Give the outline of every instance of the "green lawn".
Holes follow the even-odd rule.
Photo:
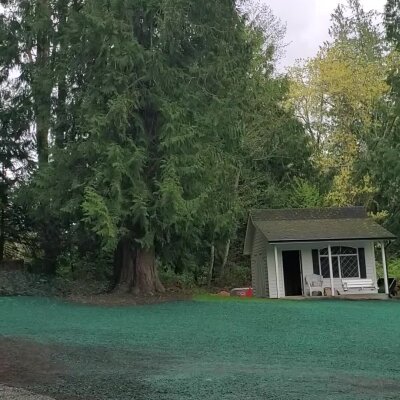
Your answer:
[[[46,299],[24,298],[0,298],[0,337],[14,361],[6,369],[0,367],[0,383],[12,384],[12,380],[29,389],[61,399],[109,400],[142,399],[285,399],[400,399],[400,303],[373,301],[225,301],[202,299],[196,301],[133,307],[103,307],[76,305]],[[44,374],[43,359],[50,371]],[[35,372],[27,370],[30,362]]]

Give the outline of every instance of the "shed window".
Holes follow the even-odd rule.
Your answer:
[[[335,278],[360,278],[360,258],[359,249],[350,247],[340,246],[331,247],[332,256],[333,276]],[[328,248],[319,249],[319,264],[320,274],[325,278],[330,278]]]

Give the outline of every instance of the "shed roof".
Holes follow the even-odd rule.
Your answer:
[[[297,209],[276,209],[254,210],[250,212],[249,224],[251,223],[260,230],[270,243],[299,242],[328,241],[351,240],[362,240],[395,239],[394,235],[368,217],[366,210],[362,207],[346,207],[344,208],[319,208]]]

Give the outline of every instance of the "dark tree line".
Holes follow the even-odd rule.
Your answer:
[[[223,271],[232,252],[231,244],[245,215],[245,208],[255,202],[272,203],[265,194],[255,193],[260,185],[266,185],[266,193],[272,185],[289,184],[289,177],[305,173],[307,160],[290,161],[300,145],[307,158],[307,139],[301,126],[281,105],[288,87],[284,78],[273,78],[271,67],[283,28],[267,8],[264,14],[232,1],[124,0],[39,0],[35,1],[5,1],[1,19],[1,85],[5,89],[2,101],[2,229],[1,243],[23,241],[9,233],[16,227],[10,216],[19,209],[24,236],[34,249],[34,262],[45,272],[54,273],[68,265],[74,273],[101,276],[113,265],[116,288],[142,293],[162,291],[163,287],[158,277],[156,263],[172,268],[177,274],[190,269],[196,275],[204,265],[215,264]]]
[[[198,279],[208,273],[208,281],[225,274],[234,264],[247,264],[240,256],[247,210],[253,207],[300,207],[321,205],[334,177],[323,172],[316,160],[320,151],[306,125],[298,119],[291,101],[290,78],[278,75],[274,68],[284,29],[269,9],[229,0],[44,0],[3,0],[0,21],[0,177],[0,258],[5,258],[5,247],[27,248],[32,264],[42,272],[69,274],[74,278],[111,279],[118,290],[151,293],[165,290],[157,274],[161,268],[180,274],[186,271]],[[361,158],[377,167],[370,172],[377,188],[374,199],[385,206],[393,222],[397,217],[397,186],[391,183],[397,179],[398,160],[391,152],[398,140],[398,72],[395,68],[387,79],[392,88],[390,98],[380,103],[376,113],[387,128],[374,146],[368,141],[367,157]],[[394,48],[399,45],[398,28],[399,3],[389,0],[386,15],[388,39]]]

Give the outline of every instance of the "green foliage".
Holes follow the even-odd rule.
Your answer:
[[[307,205],[343,206],[362,205],[368,208],[380,223],[384,223],[394,232],[400,232],[398,205],[399,170],[398,147],[400,112],[398,74],[399,56],[396,50],[397,42],[397,18],[399,14],[399,2],[388,0],[385,18],[387,33],[385,37],[379,15],[372,11],[366,13],[359,0],[349,0],[343,5],[339,5],[332,15],[330,31],[331,39],[325,43],[317,56],[293,68],[290,73],[291,81],[288,105],[293,107],[312,140],[313,148],[312,160],[317,173],[312,185],[294,185],[292,194],[287,196],[295,206]],[[397,252],[398,244],[390,249]]]
[[[67,282],[60,279],[50,278],[45,275],[36,274],[20,271],[0,271],[0,296],[64,296],[68,291]]]
[[[84,217],[83,221],[92,226],[93,231],[99,236],[104,243],[104,251],[109,248],[114,249],[117,244],[117,228],[116,223],[111,216],[102,196],[98,195],[91,187],[86,187],[84,195],[84,201],[82,204],[83,213]]]
[[[390,277],[395,277],[399,282],[400,278],[400,260],[399,258],[395,258],[393,259],[389,259],[388,262],[388,273]]]
[[[97,255],[89,249],[86,253],[82,254],[79,248],[74,247],[66,250],[57,258],[57,276],[71,283],[74,282],[85,282],[89,284],[91,283],[99,286],[99,282],[107,282],[112,276],[112,261],[108,252],[101,252]]]
[[[400,277],[400,259],[398,258],[391,258],[387,260],[387,262],[388,276],[396,278],[399,283]],[[380,279],[384,277],[383,268],[382,264],[378,261],[376,266],[377,270],[377,275]]]
[[[242,265],[238,264],[233,264],[228,266],[224,273],[220,276],[218,281],[216,282],[220,287],[224,287],[228,289],[240,287],[251,287],[251,272],[247,265],[243,264]]]
[[[315,185],[308,181],[301,179],[295,179],[293,184],[291,187],[287,197],[288,199],[287,206],[290,208],[304,208],[321,207],[324,203],[324,199],[319,190]]]
[[[400,0],[388,0],[385,7],[385,21],[388,39],[394,43],[399,50],[400,48]]]
[[[186,271],[182,273],[176,273],[174,269],[170,267],[159,268],[160,278],[161,282],[169,289],[184,290],[192,290],[197,287],[199,287],[202,283],[195,279],[195,277],[191,271]]]
[[[390,51],[389,62],[389,70],[386,77],[387,82],[390,86],[390,91],[387,96],[383,97],[375,109],[376,122],[366,141],[368,150],[365,156],[359,163],[359,168],[363,171],[367,170],[376,188],[372,210],[377,212],[386,211],[388,215],[384,223],[395,233],[400,233],[400,215],[398,207],[399,197],[399,181],[400,165],[398,156],[400,124],[400,82],[398,68],[400,58],[399,53],[398,19],[400,10],[400,3],[396,0],[389,0],[386,5],[385,22],[388,41],[387,45]],[[389,248],[391,253],[398,254],[400,249],[398,241]]]
[[[18,187],[28,174],[32,167],[32,158],[30,152],[32,148],[29,138],[29,125],[30,111],[25,107],[27,100],[23,89],[15,82],[4,81],[4,77],[0,76],[0,84],[1,88],[0,95],[0,261],[6,256],[5,251],[6,245],[11,246],[16,242],[26,241],[26,236],[24,232],[24,224],[26,219],[22,209],[15,204],[15,194]]]

